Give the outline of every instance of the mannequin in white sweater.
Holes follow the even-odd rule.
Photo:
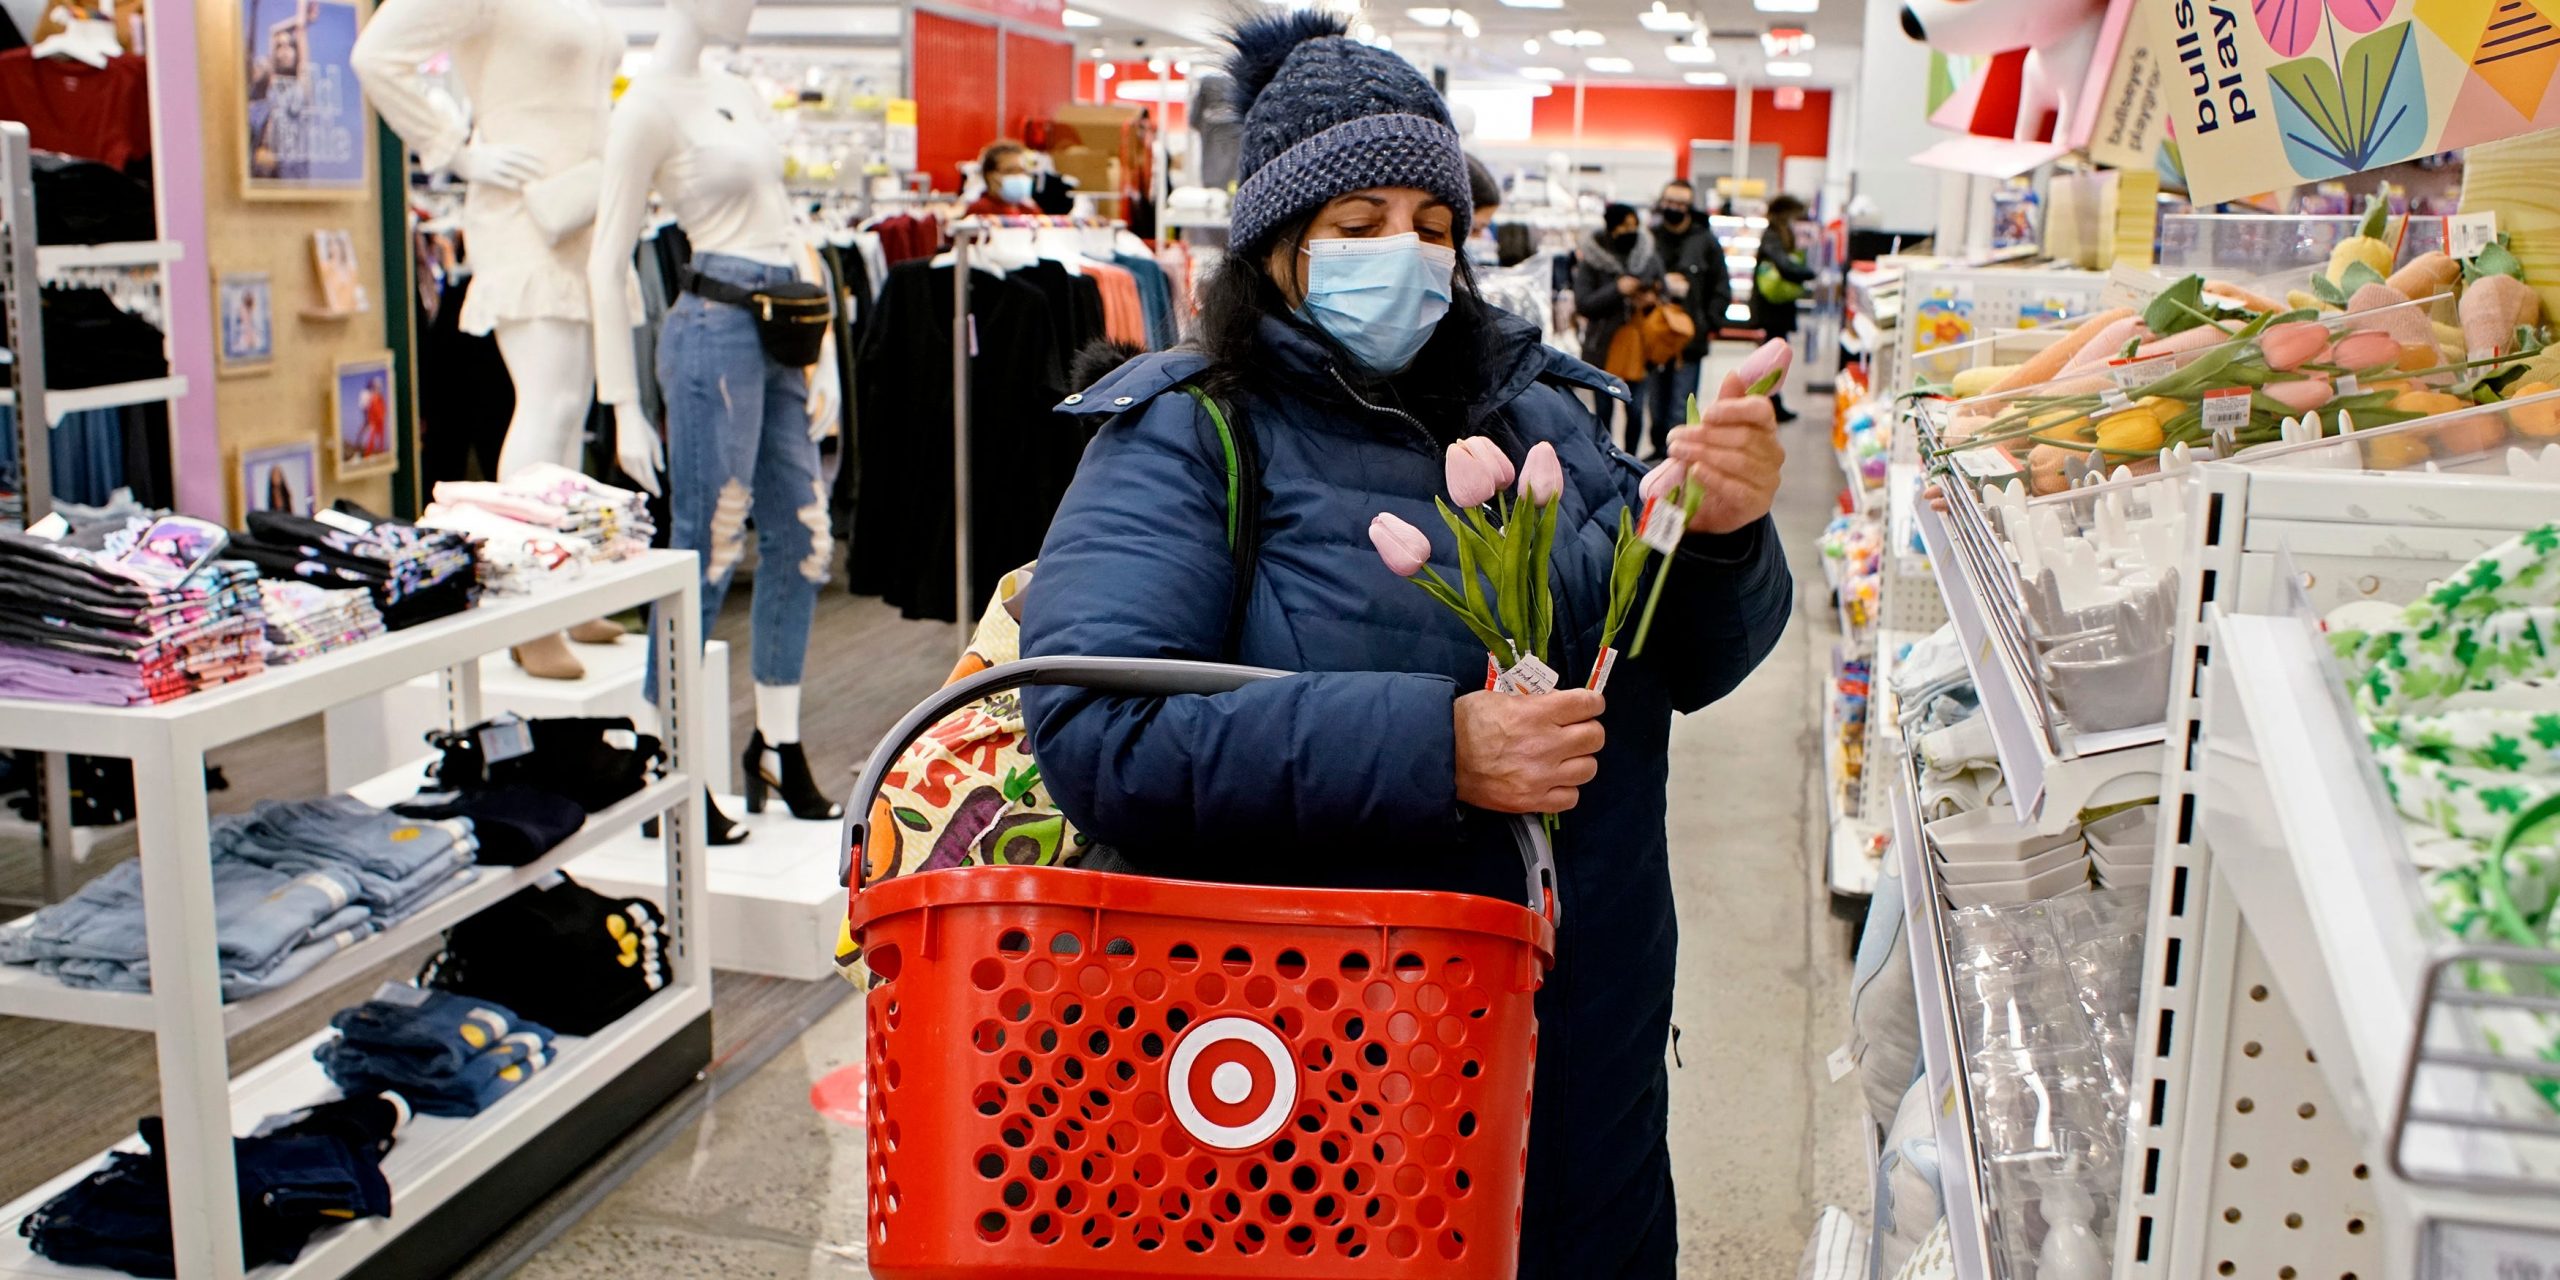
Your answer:
[[[596,0],[400,0],[381,6],[354,44],[351,62],[368,99],[428,168],[451,173],[470,184],[461,219],[474,276],[459,323],[466,334],[494,334],[515,389],[515,405],[498,462],[500,480],[541,462],[579,468],[581,438],[594,380],[585,269],[598,163],[603,152],[612,83],[626,45]],[[581,666],[556,635],[519,651],[518,660],[536,674],[565,678],[583,675]],[[420,68],[438,56],[449,56],[469,102],[457,103],[430,82]],[[619,636],[620,628],[603,622],[596,636]]]
[[[809,415],[804,371],[775,364],[756,342],[749,309],[687,291],[670,311],[659,337],[658,370],[669,422],[665,443],[639,403],[626,278],[653,191],[682,227],[694,253],[691,267],[721,286],[751,289],[796,277],[800,258],[784,183],[782,150],[762,100],[744,79],[701,65],[705,43],[736,44],[745,38],[754,0],[670,0],[647,70],[634,77],[616,104],[607,135],[594,245],[587,266],[599,398],[614,408],[620,465],[652,490],[663,469],[672,508],[672,544],[704,555],[705,635],[744,550],[750,516],[759,544],[752,613],[757,733],[744,761],[750,813],[762,810],[764,792],[778,788],[798,818],[833,819],[841,808],[813,789],[799,739],[800,676],[817,589],[830,575],[832,546],[816,444],[832,423]]]

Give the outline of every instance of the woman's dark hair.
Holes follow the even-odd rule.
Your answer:
[[[1502,195],[1501,187],[1492,172],[1478,159],[1470,154],[1465,157],[1469,177],[1472,207],[1478,209],[1497,206],[1501,203]]]
[[[1634,206],[1623,203],[1611,202],[1604,207],[1602,226],[1603,232],[1613,232],[1624,223],[1638,219],[1639,215]]]
[[[1266,266],[1275,246],[1299,247],[1318,210],[1311,210],[1277,228],[1263,244],[1227,254],[1214,266],[1198,288],[1198,325],[1192,345],[1210,360],[1201,385],[1214,396],[1229,400],[1248,388],[1261,369],[1256,353],[1263,316],[1289,317],[1293,309]],[[1443,327],[1456,320],[1456,330],[1473,333],[1482,306],[1466,254],[1460,253],[1452,280],[1452,302]],[[1336,350],[1345,368],[1356,368],[1355,360],[1319,328],[1313,330],[1315,338]]]
[[[1798,244],[1796,224],[1807,215],[1807,207],[1797,196],[1782,194],[1771,200],[1766,216],[1770,227],[1792,251]]]

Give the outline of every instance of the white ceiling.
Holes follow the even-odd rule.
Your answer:
[[[1410,17],[1405,4],[1372,0],[1352,18],[1420,66],[1446,66],[1453,85],[1523,85],[1522,69],[1544,67],[1564,72],[1563,84],[1682,84],[1685,72],[1720,72],[1736,83],[1834,87],[1855,81],[1865,0],[1820,0],[1814,14],[1758,12],[1750,0],[1663,0],[1668,12],[1688,15],[1711,32],[1712,62],[1673,62],[1665,50],[1689,37],[1647,30],[1638,20],[1652,0],[1564,0],[1557,9],[1513,8],[1494,0],[1464,0],[1462,7],[1478,28],[1473,38],[1452,24],[1434,28]],[[1233,11],[1225,0],[1071,0],[1072,7],[1103,19],[1102,27],[1075,32],[1086,53],[1098,45],[1117,58],[1166,52],[1179,58],[1203,51]],[[1810,78],[1778,79],[1765,75],[1761,33],[1782,26],[1801,27],[1816,39]],[[1551,37],[1556,30],[1597,32],[1601,44],[1566,48]],[[1633,70],[1621,73],[1591,70],[1585,60],[1592,57],[1627,59]],[[1333,0],[1348,14],[1353,0]]]

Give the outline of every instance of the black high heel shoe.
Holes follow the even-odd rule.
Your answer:
[[[801,743],[768,744],[759,729],[753,736],[742,761],[748,813],[764,813],[769,792],[778,794],[795,818],[805,821],[833,820],[842,817],[842,805],[829,799],[815,784]]]
[[[708,846],[727,846],[744,842],[753,832],[738,825],[723,812],[716,803],[716,795],[705,787],[705,839]],[[660,832],[657,818],[650,818],[643,823],[641,831],[644,838],[656,838]]]

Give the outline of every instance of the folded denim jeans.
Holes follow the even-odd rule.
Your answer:
[[[421,1074],[410,1071],[407,1059],[378,1057],[340,1041],[315,1051],[328,1075],[344,1092],[396,1092],[422,1114],[453,1117],[475,1116],[553,1061],[554,1053],[546,1041],[530,1033],[518,1033],[476,1055],[448,1074]]]
[[[317,867],[291,874],[231,858],[215,857],[211,867],[215,904],[217,941],[224,970],[256,973],[270,968],[359,899],[361,890],[355,878],[342,868]],[[149,954],[138,859],[120,864],[58,904],[0,928],[0,961],[19,963],[73,959],[139,963]]]
[[[340,1011],[330,1021],[341,1037],[323,1049],[343,1045],[385,1060],[396,1058],[406,1064],[404,1069],[420,1075],[447,1074],[517,1034],[529,1034],[542,1046],[554,1037],[548,1028],[525,1021],[502,1005],[427,988],[394,986],[383,989],[374,1000]]]
[[[404,880],[471,836],[468,821],[427,821],[402,817],[341,794],[312,800],[260,803],[252,813],[218,822],[214,838],[215,849],[266,864],[295,852],[360,869],[384,881]]]
[[[338,952],[376,931],[376,922],[366,909],[355,905],[335,919],[349,920],[347,926],[319,935],[254,971],[225,964],[221,974],[223,997],[226,1001],[241,999],[280,987],[301,977]],[[129,962],[76,959],[38,961],[38,971],[76,988],[135,991],[150,991],[151,967],[147,959]]]

